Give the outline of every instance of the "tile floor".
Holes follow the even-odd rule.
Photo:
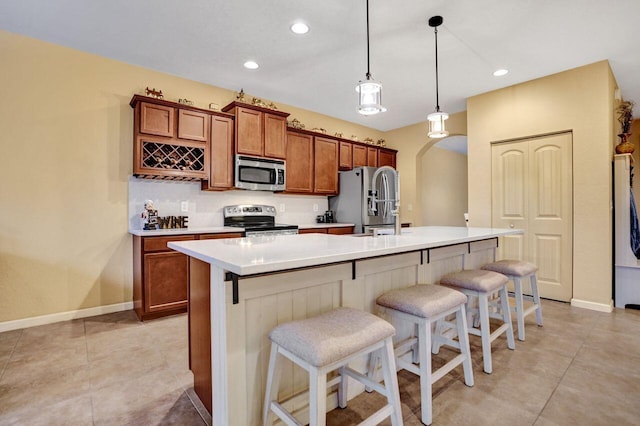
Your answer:
[[[131,311],[0,333],[0,425],[205,425],[190,399],[193,376],[188,369],[186,314],[140,323]],[[483,374],[479,338],[471,336],[474,364],[475,386],[470,389],[464,385],[460,367],[434,385],[434,425],[640,425],[640,312],[617,309],[612,315],[572,307],[563,303],[543,301],[544,327],[537,328],[534,315],[527,318],[526,342],[516,341],[516,351],[507,350],[505,337],[496,340],[493,350],[494,371],[491,375]],[[345,410],[337,409],[328,414],[328,425],[355,425],[383,404],[382,396],[365,393],[351,401]],[[399,375],[405,425],[420,425],[419,383],[415,376],[403,371]],[[449,355],[444,349],[434,360],[435,366]]]

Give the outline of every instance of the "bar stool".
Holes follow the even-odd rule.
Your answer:
[[[535,310],[538,327],[543,325],[541,304],[537,284],[537,278],[536,273],[538,269],[536,265],[529,262],[517,260],[501,260],[482,266],[482,269],[497,272],[506,276],[514,282],[514,296],[516,304],[515,308],[512,308],[516,313],[518,328],[518,339],[525,342],[525,333],[524,318]],[[531,286],[532,295],[523,295],[522,280],[528,278]],[[534,304],[524,309],[524,299]]]
[[[392,320],[405,321],[415,325],[415,336],[396,344],[395,352],[398,368],[408,370],[420,377],[421,397],[421,418],[423,423],[428,425],[432,424],[432,385],[462,363],[466,386],[473,386],[474,382],[467,330],[465,306],[468,298],[460,292],[446,287],[429,284],[419,284],[414,286],[388,292],[378,297],[376,302],[380,314],[388,315]],[[459,349],[461,353],[432,373],[431,353],[432,341]],[[447,322],[451,327],[457,327],[458,342],[443,335],[431,335],[432,324],[440,320],[445,321],[446,317],[455,313],[455,324]],[[367,375],[372,378],[378,361],[372,355]],[[411,361],[405,360],[403,356],[411,351],[412,355]]]
[[[508,283],[508,278],[500,273],[484,270],[464,270],[448,274],[441,278],[440,284],[456,289],[470,297],[477,299],[479,308],[471,308],[467,301],[467,311],[479,315],[480,329],[473,326],[468,330],[470,334],[480,336],[482,341],[484,372],[490,374],[492,371],[491,342],[505,332],[509,349],[515,349],[514,337],[510,314],[506,284]],[[503,320],[502,324],[491,334],[489,317]],[[437,345],[433,350],[438,350]]]
[[[339,308],[315,317],[283,324],[273,329],[269,335],[272,343],[263,411],[263,426],[272,425],[274,413],[288,426],[304,425],[282,406],[287,401],[277,402],[278,394],[281,362],[278,362],[278,355],[283,355],[309,372],[309,426],[324,426],[326,422],[327,387],[338,384],[338,403],[341,408],[345,408],[347,404],[347,389],[348,377],[357,380],[387,397],[387,404],[361,424],[374,425],[391,416],[392,426],[403,426],[392,339],[395,334],[395,329],[391,324],[372,314],[351,308]],[[348,362],[378,350],[382,357],[382,368],[384,376],[384,386],[372,381],[366,376],[348,367]],[[339,374],[333,379],[327,382],[327,373],[337,369]]]

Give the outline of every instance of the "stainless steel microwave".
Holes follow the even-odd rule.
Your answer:
[[[243,189],[273,191],[285,191],[285,161],[283,160],[252,157],[237,155],[235,161],[235,187]]]

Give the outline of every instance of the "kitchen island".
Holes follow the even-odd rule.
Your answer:
[[[211,414],[213,425],[261,425],[261,413],[270,345],[267,333],[280,323],[312,316],[340,306],[345,306],[374,312],[376,298],[384,292],[421,283],[437,283],[442,275],[465,268],[474,268],[493,260],[493,252],[500,236],[523,233],[515,229],[447,227],[403,228],[402,235],[385,235],[374,237],[322,234],[292,235],[176,242],[169,243],[169,247],[190,256],[189,319],[190,347],[190,367],[194,374],[194,390]],[[283,369],[280,391],[280,399],[297,395],[286,408],[305,419],[307,381],[305,372],[290,364]],[[331,388],[326,408],[331,409],[337,406],[335,391]],[[364,390],[354,382],[349,388],[349,399]],[[410,334],[412,330],[398,327],[398,337]]]

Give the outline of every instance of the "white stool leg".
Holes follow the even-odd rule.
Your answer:
[[[488,294],[478,294],[478,300],[480,315],[480,326],[482,346],[483,354],[484,372],[488,374],[492,373],[491,344],[491,340],[490,335],[491,333],[489,320],[488,299]]]
[[[345,366],[339,368],[339,374],[341,378],[340,382],[338,386],[338,404],[340,408],[346,408],[347,404],[348,386],[348,377],[344,373]]]
[[[382,366],[388,403],[394,407],[394,412],[391,417],[392,426],[403,426],[402,414],[398,384],[393,341],[391,337],[390,337],[385,340],[385,346],[380,351],[382,355]]]
[[[443,318],[440,319],[436,320],[434,333],[434,337],[432,340],[432,348],[431,350],[432,354],[438,354],[441,346],[441,340],[436,337],[442,335],[442,331],[443,327],[442,324],[444,320]],[[414,358],[413,362],[416,363],[418,362],[418,357],[414,356]]]
[[[378,351],[372,351],[368,356],[368,362],[366,376],[371,380],[377,383],[376,376],[376,371],[378,363],[380,357]],[[370,393],[374,390],[370,387],[365,385],[365,392]],[[345,407],[340,407],[343,408]]]
[[[419,327],[418,338],[421,346],[420,355],[420,375],[421,397],[421,418],[423,424],[430,425],[432,422],[432,405],[431,358],[431,354],[429,348],[431,348],[431,328],[430,323],[420,323]]]
[[[536,317],[538,326],[543,326],[542,313],[541,304],[538,289],[537,282],[537,278],[535,274],[530,275],[530,280],[533,298],[534,302],[537,306],[536,313]]]
[[[310,421],[309,426],[326,426],[326,372],[317,370],[319,369],[312,367],[309,370],[309,386],[310,391],[309,398],[309,413]]]
[[[463,368],[465,380],[465,384],[470,387],[474,385],[473,371],[472,368],[468,331],[466,321],[466,315],[464,303],[456,313],[456,322],[458,331],[458,335],[461,353],[465,356],[465,360],[463,362]]]
[[[501,304],[503,313],[503,321],[507,326],[506,334],[508,346],[509,349],[515,349],[515,345],[513,329],[510,312],[507,289],[505,284],[499,291],[499,295],[501,300]]]
[[[263,409],[263,426],[271,426],[273,423],[273,413],[270,408],[271,400],[278,400],[278,394],[281,368],[281,364],[278,360],[278,344],[272,343],[271,347],[267,378],[266,391],[265,399]]]
[[[525,341],[524,318],[524,309],[523,294],[521,278],[519,277],[513,277],[514,284],[515,290],[516,312],[518,328],[518,339],[521,341]]]

